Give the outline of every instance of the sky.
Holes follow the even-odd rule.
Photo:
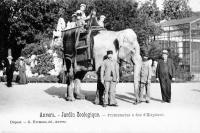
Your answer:
[[[195,11],[200,11],[200,0],[189,0],[189,6],[191,7],[192,11],[197,12]],[[162,4],[164,0],[157,0],[157,4],[160,9],[162,9]],[[144,2],[147,0],[139,0],[138,1]]]

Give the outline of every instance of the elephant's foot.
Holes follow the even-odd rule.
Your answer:
[[[65,99],[68,101],[75,101],[75,98],[72,96],[68,96],[66,92],[65,94]]]
[[[66,99],[68,101],[75,101],[75,98],[71,97],[68,96]]]
[[[74,94],[76,99],[81,99],[79,100],[85,99],[85,95],[84,95],[80,93],[76,93]]]

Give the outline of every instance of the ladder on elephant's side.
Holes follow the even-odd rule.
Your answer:
[[[82,31],[80,29],[77,33],[75,46],[76,48],[76,60],[78,65],[81,65],[87,67],[87,68],[94,65],[93,63],[92,50],[91,38],[90,36],[91,32],[92,31],[88,30],[84,32],[80,32]]]
[[[93,63],[95,63],[93,53],[93,48],[94,42],[93,37],[95,34],[99,34],[97,33],[102,30],[107,30],[103,27],[97,26],[90,26],[85,32],[81,32],[79,29],[76,39],[76,54],[77,52],[76,57],[76,59],[78,64],[81,64],[88,67],[92,67],[94,69],[95,64]]]

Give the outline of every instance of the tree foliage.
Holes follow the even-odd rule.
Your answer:
[[[37,55],[36,62],[37,60],[37,64],[32,70],[33,73],[38,73],[39,75],[44,74],[42,75],[46,75],[48,74],[50,70],[54,69],[55,67],[53,63],[53,56],[48,53],[44,53],[46,54],[42,54],[38,56]]]
[[[147,17],[141,14],[141,10],[138,10],[138,3],[131,0],[60,0],[54,1],[48,0],[42,1],[44,0],[18,0],[18,2],[10,2],[13,0],[7,0],[2,6],[7,4],[7,8],[2,8],[2,10],[8,10],[7,17],[9,19],[5,19],[1,23],[8,24],[10,41],[12,40],[12,45],[22,45],[24,46],[31,43],[40,42],[43,38],[52,37],[52,32],[55,28],[58,19],[61,15],[65,17],[66,22],[71,20],[71,15],[77,10],[78,10],[81,3],[85,3],[87,6],[86,13],[88,16],[92,8],[97,8],[97,16],[104,14],[106,17],[105,23],[107,29],[117,31],[122,30],[128,28],[132,28],[139,36],[139,42],[145,38],[145,40],[147,36],[140,38],[141,32],[146,31],[149,33],[155,32],[149,29],[153,28],[153,24],[147,25],[149,20]]]
[[[190,8],[188,4],[188,0],[164,0],[163,7],[164,5],[163,13],[162,15],[163,19],[169,20],[172,19],[181,19],[186,17],[190,17],[192,14],[191,8]]]
[[[19,0],[15,2],[12,0],[4,0],[0,2],[0,31],[1,35],[0,39],[1,43],[1,48],[4,49],[12,48],[13,54],[16,58],[21,55],[20,49],[23,49],[22,52],[23,55],[27,56],[36,52],[36,47],[42,48],[49,43],[52,38],[52,34],[55,29],[58,20],[60,16],[63,16],[66,22],[71,20],[71,15],[77,10],[78,10],[81,3],[85,3],[87,5],[86,12],[88,16],[92,8],[97,8],[97,16],[104,15],[106,16],[105,27],[109,30],[117,31],[129,28],[133,29],[136,33],[138,37],[138,41],[140,45],[147,45],[149,37],[160,34],[161,29],[154,24],[157,23],[164,18],[169,18],[174,19],[184,17],[189,15],[190,9],[187,4],[186,0],[165,0],[164,5],[164,10],[162,13],[157,6],[155,0],[151,0],[147,1],[140,6],[142,7],[138,7],[138,3],[132,0],[55,0]],[[6,57],[6,54],[2,55]],[[2,44],[2,40],[4,41]]]

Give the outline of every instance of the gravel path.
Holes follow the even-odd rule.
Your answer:
[[[22,85],[14,84],[12,88],[7,88],[4,83],[0,82],[0,132],[36,132],[64,132],[68,131],[75,132],[120,132],[163,132],[200,133],[200,127],[199,125],[200,121],[200,83],[172,83],[172,103],[161,103],[161,95],[159,83],[153,83],[151,87],[151,95],[152,99],[149,104],[143,103],[136,105],[133,104],[134,101],[133,84],[129,83],[121,83],[117,85],[117,95],[118,107],[110,107],[104,108],[99,105],[94,105],[93,101],[95,97],[96,85],[95,83],[86,83],[82,84],[82,92],[87,96],[87,100],[77,100],[73,102],[69,102],[64,99],[64,94],[66,91],[66,85],[55,83],[30,83],[26,85]],[[40,117],[45,115],[48,117]],[[36,122],[44,122],[39,124]]]

